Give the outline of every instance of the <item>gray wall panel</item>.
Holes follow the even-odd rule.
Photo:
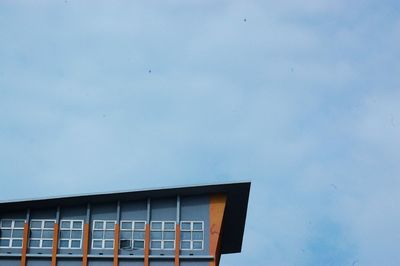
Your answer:
[[[173,259],[169,260],[158,260],[160,259],[154,260],[154,259],[150,261],[149,266],[174,266],[174,261]]]
[[[180,261],[180,266],[209,266],[209,261]]]
[[[58,259],[57,260],[57,266],[81,266],[82,264],[82,259],[68,259],[60,258]]]
[[[12,259],[0,258],[0,266],[20,266],[20,260],[18,259]]]
[[[27,266],[51,266],[51,258],[46,258],[41,259],[37,258],[28,258],[27,261]]]
[[[181,253],[183,255],[187,255],[191,254],[198,255],[209,255],[209,237],[210,239],[209,230],[209,208],[210,200],[209,196],[193,196],[191,197],[181,197],[181,221],[204,221],[204,248],[201,252],[196,250],[190,251],[182,250]]]
[[[119,266],[142,266],[144,265],[144,261],[142,260],[127,260],[123,259],[125,260],[120,259],[119,264]]]
[[[90,259],[88,265],[89,266],[113,266],[113,260],[111,259],[104,260],[96,259]]]

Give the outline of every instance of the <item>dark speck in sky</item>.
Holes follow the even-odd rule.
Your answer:
[[[242,20],[245,22],[247,22],[247,19],[245,18]]]

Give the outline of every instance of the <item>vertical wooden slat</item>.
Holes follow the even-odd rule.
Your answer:
[[[82,262],[82,266],[87,266],[88,264],[88,259],[89,241],[89,231],[90,227],[89,223],[85,223],[84,226],[83,243],[83,253]]]
[[[179,266],[180,264],[180,225],[181,224],[177,223],[176,228],[176,235],[175,239],[176,243],[175,244],[175,266]]]
[[[57,264],[57,259],[58,243],[59,229],[59,225],[57,221],[54,225],[53,243],[52,254],[52,261],[51,265],[54,266],[58,265]]]
[[[144,266],[149,266],[149,262],[150,246],[150,225],[148,222],[146,225],[145,239],[145,243],[144,260]]]
[[[119,257],[118,259],[119,253],[119,244],[120,230],[120,226],[118,222],[115,226],[114,241],[114,266],[118,266],[119,262]]]
[[[21,266],[26,266],[26,259],[28,243],[29,233],[29,221],[27,220],[24,225],[23,240],[23,244],[21,256]]]
[[[223,218],[225,210],[226,202],[226,195],[222,194],[217,195],[212,195],[210,199],[210,229],[209,227],[210,233],[210,255],[214,257],[214,260],[208,265],[213,266],[219,266],[220,247],[220,243],[222,226]]]

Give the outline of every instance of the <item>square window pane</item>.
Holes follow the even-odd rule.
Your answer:
[[[53,238],[54,232],[53,230],[43,230],[43,235],[42,233],[43,238]]]
[[[30,240],[29,246],[32,248],[35,248],[40,246],[40,241],[38,240]]]
[[[197,231],[193,232],[192,233],[192,240],[203,240],[203,232]]]
[[[106,231],[104,237],[104,239],[114,239],[114,231]]]
[[[61,221],[61,229],[70,229],[71,223],[70,221]]]
[[[68,248],[69,246],[69,241],[67,240],[60,240],[60,248]]]
[[[22,238],[23,236],[23,229],[14,229],[12,234],[13,238]]]
[[[185,249],[186,250],[190,249],[190,241],[181,241],[181,249]]]
[[[100,240],[94,240],[93,243],[92,248],[102,248],[102,241]]]
[[[191,223],[189,222],[182,222],[181,225],[181,230],[185,230],[190,231],[191,229]]]
[[[201,222],[194,222],[193,225],[193,230],[198,230],[202,231],[203,229],[203,223]]]
[[[11,229],[1,229],[0,232],[0,236],[3,238],[7,238],[11,237]]]
[[[121,231],[121,239],[126,239],[124,240],[128,239],[128,240],[132,238],[132,234],[131,231]]]
[[[136,240],[134,242],[134,248],[137,249],[144,249],[144,241]]]
[[[60,238],[63,239],[70,239],[70,231],[68,230],[61,230],[60,233]]]
[[[162,223],[160,222],[152,222],[151,225],[151,229],[154,230],[161,230],[162,228]]]
[[[22,247],[22,240],[13,240],[12,243],[12,247],[18,247],[16,248],[21,247]]]
[[[74,221],[73,224],[73,229],[82,229],[83,223],[82,221]]]
[[[145,222],[135,222],[135,230],[145,230]]]
[[[72,240],[71,243],[71,248],[80,248],[81,242],[80,240]]]
[[[11,228],[12,224],[12,220],[2,220],[1,223],[1,227],[3,228],[8,227],[6,228]]]
[[[71,238],[74,239],[81,239],[82,237],[82,231],[80,230],[73,230],[71,234]]]
[[[11,240],[6,239],[8,240],[4,239],[0,239],[0,247],[9,247],[10,241]]]
[[[136,239],[144,239],[145,237],[145,232],[143,231],[135,231],[133,234],[133,238]]]
[[[174,241],[164,241],[164,249],[174,249]]]
[[[48,228],[53,229],[54,227],[54,221],[45,221],[44,226],[44,228]]]
[[[43,240],[42,243],[42,247],[47,248],[51,248],[52,246],[52,242],[54,241],[50,240]]]
[[[163,239],[166,240],[174,240],[175,238],[175,232],[164,232],[164,234]]]
[[[131,240],[129,240],[123,239],[125,240],[120,240],[120,248],[123,249],[130,249],[131,247]]]
[[[94,230],[92,236],[93,239],[103,239],[103,235],[104,231],[100,230]]]
[[[191,240],[191,232],[181,232],[181,239],[184,240]]]
[[[116,222],[107,222],[106,225],[106,229],[114,229],[115,223]]]
[[[151,239],[154,240],[161,240],[162,238],[162,232],[157,232],[157,231],[155,232],[151,232]]]
[[[151,248],[154,249],[161,249],[161,241],[151,241]]]
[[[40,230],[42,223],[41,221],[31,221],[30,226],[30,228],[34,229],[35,228],[39,228]]]
[[[14,226],[14,228],[24,228],[24,226],[25,222],[23,221],[15,221]]]
[[[164,229],[167,230],[175,230],[175,223],[173,222],[165,222],[164,225]]]
[[[202,250],[203,248],[203,242],[201,241],[193,241],[193,249],[196,250]]]
[[[106,240],[105,243],[105,248],[108,249],[112,249],[114,246],[114,241],[112,240]]]
[[[121,222],[121,229],[132,229],[132,222]]]
[[[97,229],[104,229],[103,226],[104,225],[102,221],[95,221],[94,224],[94,228]]]
[[[36,229],[32,229],[31,232],[31,233],[30,237],[33,238],[41,238],[41,230],[39,229],[40,230]]]

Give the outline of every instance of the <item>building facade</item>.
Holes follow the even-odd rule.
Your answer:
[[[236,183],[124,192],[7,202],[0,203],[0,266],[140,266],[218,266],[222,254],[236,253],[241,251],[250,187],[250,182]]]

